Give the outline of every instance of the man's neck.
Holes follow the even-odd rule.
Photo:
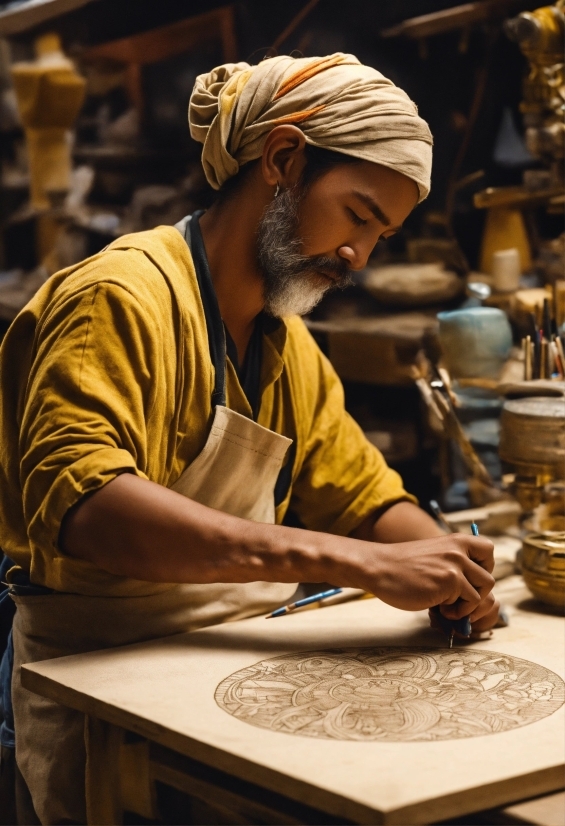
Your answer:
[[[221,201],[217,202],[202,216],[200,223],[210,271],[222,318],[237,348],[239,361],[243,363],[247,346],[254,328],[255,318],[264,307],[263,288],[263,279],[256,260],[256,237],[258,224],[265,205],[260,198],[250,198],[246,188]]]

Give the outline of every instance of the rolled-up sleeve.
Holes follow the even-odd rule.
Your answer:
[[[23,507],[31,549],[47,564],[58,551],[57,544],[61,522],[68,509],[87,493],[95,491],[124,471],[146,477],[147,459],[146,413],[153,402],[152,378],[158,333],[147,310],[123,287],[102,281],[50,306],[47,316],[39,323],[22,414],[20,434],[20,480],[23,493]]]
[[[301,371],[303,375],[302,398],[310,398],[309,427],[301,466],[293,485],[290,506],[305,527],[314,530],[325,531],[339,535],[347,535],[372,513],[395,501],[405,500],[417,502],[404,488],[400,475],[389,467],[379,450],[367,440],[362,430],[345,409],[343,386],[332,366],[308,334],[309,342],[301,335]]]

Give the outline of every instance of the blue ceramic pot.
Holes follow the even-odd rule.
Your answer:
[[[453,378],[497,378],[512,346],[512,331],[506,315],[502,310],[486,307],[477,307],[438,313],[440,342],[447,368]]]

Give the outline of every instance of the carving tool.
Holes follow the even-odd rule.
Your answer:
[[[436,619],[441,627],[441,630],[445,633],[449,640],[449,648],[452,648],[454,639],[456,633],[464,637],[470,637],[471,633],[471,623],[468,616],[457,620],[451,620],[443,616],[440,611],[439,606],[435,606],[432,610]]]
[[[467,638],[471,636],[472,630],[471,622],[468,616],[462,618],[457,620],[450,620],[442,615],[439,606],[435,606],[432,610],[436,618],[442,629],[449,639],[449,648],[452,649],[454,638],[456,633],[459,635]],[[471,529],[474,536],[479,536],[479,527],[474,521],[471,525]]]
[[[450,636],[449,647],[453,647],[454,634],[456,632],[466,637],[470,637],[472,630],[471,622],[469,616],[467,616],[453,622]],[[479,529],[477,523],[473,522],[471,524],[471,529],[473,536],[479,536]]]
[[[341,593],[343,588],[334,588],[329,590],[306,597],[295,602],[277,609],[267,616],[266,618],[273,618],[283,616],[305,606],[321,601]]]

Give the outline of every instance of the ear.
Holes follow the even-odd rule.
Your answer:
[[[299,180],[306,163],[305,153],[304,151],[306,143],[303,132],[297,127],[291,124],[276,126],[268,135],[263,148],[261,163],[261,168],[263,179],[270,186],[279,186],[284,189],[294,186]]]

